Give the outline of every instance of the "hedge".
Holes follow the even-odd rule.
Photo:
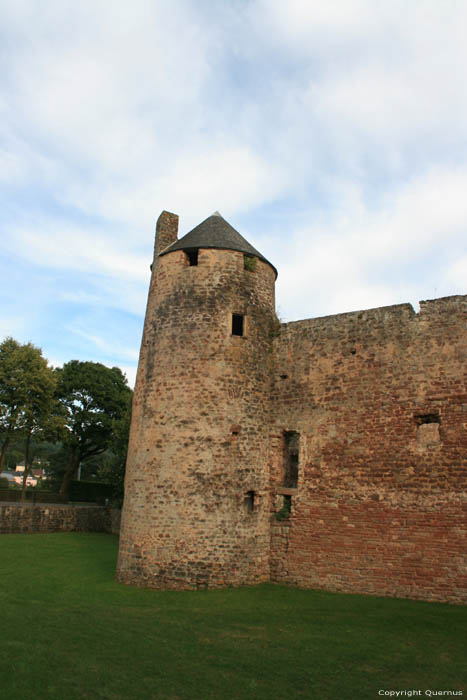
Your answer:
[[[71,485],[69,498],[64,498],[55,492],[39,489],[26,489],[26,501],[34,503],[64,503],[69,501],[74,502],[88,502],[97,503],[103,505],[111,501],[113,489],[110,485],[97,482],[72,481]],[[0,501],[16,502],[21,500],[21,488],[0,488]]]
[[[61,503],[68,502],[68,499],[65,499],[57,493],[45,490],[33,489],[35,490],[30,489],[26,491],[26,501],[34,503]],[[15,502],[21,501],[21,496],[22,492],[20,488],[6,489],[0,488],[0,501]]]
[[[98,482],[73,481],[71,484],[70,495],[70,501],[93,502],[104,504],[110,502],[114,488],[111,485]]]

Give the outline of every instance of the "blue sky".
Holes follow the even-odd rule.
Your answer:
[[[292,320],[403,302],[407,302],[467,292],[467,4],[462,0],[383,0],[231,0],[217,3],[205,0],[80,0],[0,0],[0,271],[1,297],[0,334],[35,343],[54,366],[75,358],[123,367],[131,383],[135,376],[149,277],[155,221],[163,208],[180,215],[180,236],[217,210],[278,268],[277,303],[282,319]]]

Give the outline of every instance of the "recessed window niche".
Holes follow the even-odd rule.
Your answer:
[[[441,421],[438,413],[428,413],[426,414],[419,414],[414,416],[414,419],[417,425],[417,443],[421,446],[435,445],[440,442],[440,437],[439,428]]]
[[[255,505],[255,491],[251,490],[245,494],[245,498],[244,502],[247,510],[250,513],[254,511]]]
[[[232,314],[232,335],[240,336],[244,336],[244,315],[240,314]]]
[[[284,431],[284,487],[293,488],[297,488],[298,482],[299,447],[300,443],[300,434],[295,431]]]
[[[197,266],[198,264],[198,254],[199,250],[197,249],[185,249],[184,252],[189,266]]]

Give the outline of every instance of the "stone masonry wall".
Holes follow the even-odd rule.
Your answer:
[[[165,588],[187,588],[254,583],[269,579],[269,481],[267,472],[269,401],[271,333],[274,311],[274,270],[258,258],[255,270],[245,270],[243,253],[227,250],[199,249],[198,264],[192,267],[182,249],[155,259],[133,405],[117,578],[123,582]],[[232,336],[232,313],[245,315],[245,336]]]
[[[270,464],[272,501],[277,512],[283,504],[284,495],[291,499],[291,518],[280,521],[272,517],[271,552],[271,576],[273,580],[329,590],[462,602],[467,602],[467,398],[466,379],[467,297],[456,296],[422,303],[418,314],[407,304],[284,324],[276,345],[272,395],[274,410]],[[284,487],[284,431],[297,431],[300,435],[298,484],[292,489]]]
[[[95,505],[31,504],[17,503],[0,503],[0,534],[15,533],[81,532],[106,532],[118,535],[119,527],[119,515],[120,511]]]

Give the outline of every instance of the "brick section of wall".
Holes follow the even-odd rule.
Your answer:
[[[198,264],[192,267],[182,249],[160,257],[153,268],[133,406],[117,577],[121,582],[165,588],[213,587],[257,582],[269,579],[269,482],[267,470],[270,366],[274,305],[274,270],[259,259],[254,271],[245,270],[243,253],[227,250],[199,249]],[[232,335],[232,314],[245,314],[245,337]]]
[[[78,532],[106,532],[118,535],[120,511],[94,505],[31,504],[13,503],[0,503],[0,534],[19,533]]]
[[[467,534],[467,515],[465,506],[447,504],[439,509],[396,507],[369,501],[355,502],[331,499],[324,501],[310,499],[303,502],[288,523],[272,522],[272,537],[271,566],[274,580],[299,586],[319,589],[461,603],[467,602],[467,574],[465,545]]]
[[[271,578],[304,586],[407,597],[467,602],[467,561],[465,545],[467,530],[467,422],[466,349],[467,297],[456,296],[422,303],[419,315],[408,304],[285,324],[276,344],[272,397],[274,409],[270,464],[272,501],[276,510],[280,507],[284,473],[284,431],[296,430],[300,433],[299,477],[297,490],[293,492],[291,518],[280,523],[273,519],[271,542]]]

